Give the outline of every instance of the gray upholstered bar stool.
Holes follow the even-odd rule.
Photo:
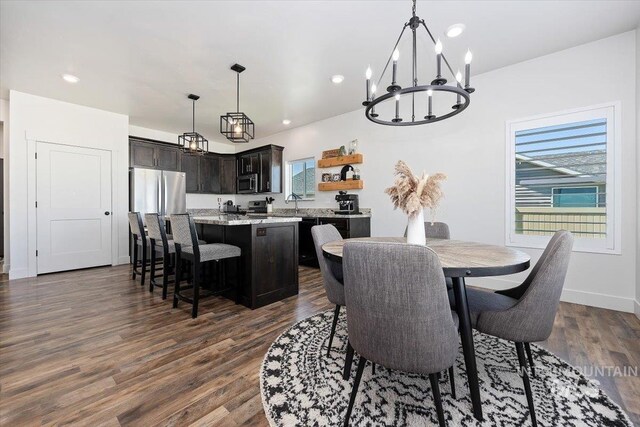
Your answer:
[[[342,270],[342,266],[329,264],[332,263],[323,255],[322,246],[326,243],[342,239],[342,237],[337,229],[332,224],[321,225],[313,226],[311,231],[314,242],[317,257],[323,279],[324,288],[327,297],[330,302],[335,305],[334,314],[327,350],[327,357],[330,354],[332,342],[334,337],[337,323],[341,306],[345,305],[344,287],[342,283],[342,273],[341,271],[336,278],[337,269]]]
[[[144,285],[147,268],[147,256],[148,242],[140,212],[128,212],[128,219],[134,242],[133,246],[132,273],[132,279],[135,280],[138,273],[141,277],[141,286]],[[139,249],[141,249],[142,255],[141,260],[139,257]]]
[[[473,326],[480,332],[514,342],[533,426],[537,425],[533,400],[527,368],[526,350],[533,376],[533,360],[529,343],[547,340],[551,334],[570,259],[573,243],[573,235],[567,231],[558,231],[552,237],[540,258],[526,279],[520,286],[507,290],[495,292],[485,291],[467,287],[467,297]],[[453,306],[453,299],[450,294],[450,301]]]
[[[241,249],[235,246],[219,243],[203,244],[199,242],[194,222],[190,214],[170,215],[171,227],[173,235],[176,255],[176,274],[173,307],[177,307],[179,299],[192,304],[192,317],[197,318],[201,282],[202,264],[211,261],[219,262],[229,258],[237,258],[237,281],[235,289],[235,295],[236,303],[239,303],[241,279]],[[181,263],[183,259],[190,260],[192,267],[191,279],[193,292],[193,297],[189,298],[181,293]]]
[[[151,252],[150,269],[150,282],[149,291],[153,292],[154,287],[162,287],[162,299],[166,299],[168,291],[169,275],[174,274],[175,258],[175,246],[173,240],[168,239],[164,220],[156,213],[148,213],[144,216],[147,227],[147,232],[150,243]],[[161,276],[156,274],[156,256],[158,252],[162,254],[162,284],[156,283],[156,278]]]
[[[350,344],[360,357],[344,424],[348,425],[365,364],[368,360],[391,369],[429,376],[439,424],[446,425],[438,381],[439,372],[452,368],[458,353],[457,314],[450,310],[446,292],[443,270],[437,255],[428,247],[398,243],[360,242],[355,241],[345,243],[343,258],[345,298],[347,306],[347,324]]]

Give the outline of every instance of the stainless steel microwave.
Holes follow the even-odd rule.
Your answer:
[[[238,176],[237,181],[237,194],[243,194],[258,193],[258,176],[257,172],[252,174],[247,174]]]

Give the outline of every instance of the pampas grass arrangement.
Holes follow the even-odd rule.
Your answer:
[[[390,197],[395,209],[400,209],[411,218],[414,218],[422,212],[424,208],[430,208],[433,212],[438,206],[440,201],[444,195],[440,186],[440,182],[446,179],[446,175],[442,173],[437,173],[430,176],[423,172],[422,177],[417,177],[405,162],[400,159],[395,166],[395,180],[394,185],[384,190]]]

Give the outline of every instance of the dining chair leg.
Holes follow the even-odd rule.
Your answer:
[[[376,364],[372,362],[372,375],[375,375],[376,371]]]
[[[357,371],[353,386],[347,411],[345,418],[344,425],[346,427],[349,425],[349,421],[357,394],[362,375],[367,361],[364,357],[360,356],[359,363],[358,361]]]
[[[446,426],[444,415],[441,396],[439,388],[438,373],[433,373],[429,375],[430,381],[437,413],[438,421],[440,427]]]
[[[141,277],[141,281],[140,286],[144,286],[146,276],[147,256],[147,249],[146,244],[142,244],[142,251],[141,268],[140,273]]]
[[[334,311],[334,313],[331,331],[328,344],[327,353],[327,357],[331,356],[330,355],[331,348],[339,316],[340,309],[340,305],[336,304]]]
[[[451,366],[448,371],[449,373],[449,378],[451,389],[451,391],[453,399],[456,399],[455,378],[454,380],[454,368],[455,367]]]
[[[525,352],[523,343],[517,342],[515,343],[517,352],[520,369],[520,375],[522,376],[526,395],[531,419],[533,427],[537,427],[537,424],[533,399],[529,378],[527,371],[527,361],[525,356]]]
[[[177,308],[179,300],[178,295],[180,291],[180,285],[182,277],[182,265],[181,258],[176,251],[175,258],[175,276],[174,291],[173,308]]]
[[[152,242],[150,246],[150,252],[151,250],[150,259],[150,279],[149,292],[153,292],[155,284],[156,260],[156,255],[155,244]]]
[[[192,318],[197,318],[198,311],[199,295],[200,280],[201,266],[199,260],[194,260],[192,264],[192,275],[193,297],[192,314]]]
[[[168,290],[169,275],[171,270],[171,255],[165,250],[163,254],[163,266],[162,299],[166,301]]]
[[[136,238],[134,238],[133,249],[133,259],[132,266],[133,264],[132,275],[132,280],[136,280],[136,272],[138,260],[138,243]]]
[[[531,350],[530,345],[530,343],[524,343],[525,348],[531,372],[531,376],[535,379],[535,371],[533,359]]]
[[[347,381],[350,375],[352,362],[353,358],[354,350],[351,345],[349,341],[347,341],[346,357],[345,361],[345,365],[343,375],[343,379]]]

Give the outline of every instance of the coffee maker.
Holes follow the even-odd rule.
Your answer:
[[[346,215],[353,214],[360,214],[359,207],[359,202],[358,195],[354,194],[349,194],[345,191],[339,191],[339,194],[335,196],[335,200],[339,203],[339,210],[333,211],[337,214],[342,214]]]

